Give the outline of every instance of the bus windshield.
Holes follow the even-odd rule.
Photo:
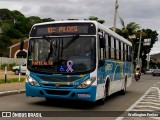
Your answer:
[[[89,72],[93,70],[94,70],[96,64],[95,63],[96,59],[95,46],[95,42],[96,38],[92,36],[83,36],[75,35],[77,36],[63,37],[55,37],[31,38],[30,40],[28,54],[28,69],[31,71],[49,74],[53,74],[57,73],[62,74],[69,74],[80,73],[80,74]]]

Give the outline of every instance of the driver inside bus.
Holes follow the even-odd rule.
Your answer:
[[[80,56],[91,56],[92,54],[91,48],[88,46],[84,46],[86,45],[82,46],[81,47]]]

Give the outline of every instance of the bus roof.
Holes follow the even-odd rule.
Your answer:
[[[33,27],[36,26],[49,24],[53,24],[54,22],[54,24],[61,23],[94,23],[98,29],[100,29],[104,31],[110,35],[110,36],[114,36],[114,37],[122,42],[123,42],[131,46],[132,46],[131,42],[126,39],[123,37],[114,32],[108,28],[104,25],[97,22],[98,21],[90,20],[67,20],[63,21],[55,21],[40,23],[34,24]]]
[[[110,36],[114,36],[114,37],[122,42],[123,42],[131,46],[132,46],[131,42],[126,39],[118,34],[114,32],[102,24],[98,23],[97,23],[99,28],[104,31],[108,33]]]

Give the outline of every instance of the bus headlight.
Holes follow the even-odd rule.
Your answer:
[[[76,87],[78,88],[86,88],[90,86],[95,82],[96,78],[94,77],[91,78],[86,80],[81,83]]]
[[[27,82],[31,85],[34,86],[40,86],[38,82],[29,76],[27,76],[26,81]]]

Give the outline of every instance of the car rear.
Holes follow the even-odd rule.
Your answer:
[[[155,69],[152,74],[153,76],[160,75],[160,69]]]

